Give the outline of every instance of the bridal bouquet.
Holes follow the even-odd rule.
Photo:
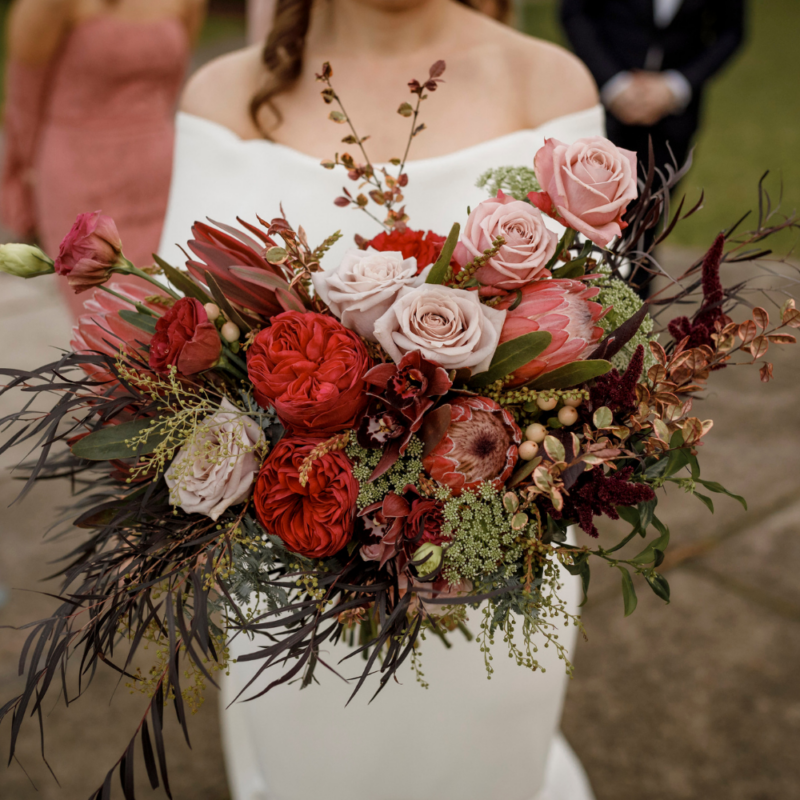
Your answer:
[[[67,476],[77,490],[68,521],[84,535],[63,572],[62,604],[50,618],[34,623],[21,660],[27,687],[0,710],[12,723],[12,751],[25,713],[37,712],[54,684],[70,699],[66,665],[79,660],[81,676],[107,663],[150,699],[129,747],[95,796],[104,798],[117,768],[127,797],[133,797],[134,747],[139,738],[151,783],[168,786],[161,731],[165,704],[171,701],[183,726],[204,684],[228,663],[226,644],[234,634],[258,637],[245,661],[258,661],[252,697],[293,680],[306,687],[325,669],[353,681],[354,694],[375,673],[379,692],[408,658],[420,680],[424,636],[476,635],[491,677],[491,643],[502,636],[519,666],[537,669],[537,648],[546,643],[560,651],[558,627],[579,622],[559,595],[563,569],[581,578],[586,592],[594,561],[618,568],[626,615],[635,610],[637,582],[668,602],[670,589],[660,569],[670,534],[656,514],[657,489],[675,483],[714,510],[707,493],[728,492],[700,475],[699,449],[713,422],[695,415],[692,402],[716,370],[761,359],[772,345],[796,341],[786,329],[800,327],[800,313],[790,298],[779,307],[774,324],[764,308],[746,308],[745,286],[724,287],[720,265],[765,256],[749,245],[795,223],[765,212],[753,232],[720,234],[705,256],[644,303],[633,289],[662,272],[651,250],[638,249],[645,233],[663,226],[657,245],[688,212],[670,213],[669,193],[682,171],[637,173],[636,156],[597,136],[565,144],[551,139],[532,157],[534,168],[494,170],[480,178],[491,194],[447,231],[416,231],[402,206],[406,157],[395,161],[396,173],[373,167],[352,122],[339,104],[331,119],[351,128],[344,140],[362,155],[341,154],[322,166],[345,169],[358,189],[334,200],[374,216],[385,229],[371,239],[362,238],[338,261],[321,265],[338,234],[315,246],[283,217],[252,224],[195,223],[185,270],[163,262],[142,271],[127,260],[114,221],[98,212],[80,215],[54,260],[32,246],[0,247],[0,269],[26,278],[54,272],[87,299],[68,351],[39,370],[0,370],[7,380],[0,394],[19,387],[31,399],[7,418],[5,448],[25,443],[39,449],[28,482]],[[399,110],[418,135],[420,102],[440,83],[444,65],[438,62]],[[626,523],[615,547],[599,547],[595,520],[602,515]],[[146,642],[155,643],[156,657],[148,673],[133,667]],[[331,660],[331,643],[346,641],[360,660]],[[320,75],[325,102],[339,103],[327,64]],[[667,319],[669,308],[692,301],[690,314]],[[639,554],[623,558],[618,550],[640,537]],[[773,367],[763,361],[760,379],[769,381]]]

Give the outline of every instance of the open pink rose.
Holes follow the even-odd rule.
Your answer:
[[[529,194],[530,201],[542,211],[581,233],[597,244],[604,247],[615,237],[620,235],[624,225],[622,218],[630,202],[638,196],[636,175],[637,162],[635,153],[618,147],[604,137],[594,136],[580,139],[569,146],[555,139],[547,139],[544,146],[537,152],[534,161],[534,170],[543,191]]]
[[[482,285],[504,290],[511,290],[519,288],[534,280],[549,277],[550,273],[545,268],[555,253],[559,237],[546,227],[541,212],[529,204],[499,192],[497,197],[483,201],[471,212],[454,253],[454,260],[462,266],[473,260],[491,247],[494,240],[501,236],[505,242],[496,255],[477,271],[476,278]]]
[[[80,214],[60,245],[59,253],[54,265],[56,273],[67,277],[69,284],[77,294],[102,284],[108,280],[114,267],[122,265],[122,243],[113,219],[98,211]]]

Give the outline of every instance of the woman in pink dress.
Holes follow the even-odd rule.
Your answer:
[[[173,151],[175,103],[188,65],[190,44],[202,25],[206,0],[15,0],[8,17],[9,59],[6,82],[5,140],[2,194],[2,220],[15,234],[37,239],[48,254],[56,256],[60,242],[80,212],[99,210],[115,218],[128,258],[141,267],[149,264],[158,245],[168,197]],[[75,313],[82,309],[82,299],[67,295]]]

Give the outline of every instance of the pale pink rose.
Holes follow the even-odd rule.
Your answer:
[[[56,273],[67,277],[69,284],[77,294],[104,283],[110,276],[114,267],[124,264],[122,257],[122,243],[113,218],[97,212],[80,214],[62,242],[54,266]]]
[[[541,210],[581,233],[596,244],[606,247],[614,237],[620,235],[624,225],[622,218],[630,202],[637,198],[637,158],[634,152],[619,148],[604,137],[594,136],[580,139],[570,145],[549,138],[535,156],[534,169],[542,191],[531,193],[528,198]]]
[[[481,284],[503,290],[514,290],[538,279],[549,277],[550,273],[545,267],[555,254],[558,242],[558,235],[547,228],[541,212],[529,204],[499,192],[497,197],[484,200],[471,212],[454,253],[454,260],[462,266],[475,259],[492,246],[493,241],[501,236],[505,242],[496,255],[477,271],[476,278]]]
[[[216,521],[228,507],[244,501],[250,495],[260,464],[256,451],[264,442],[265,437],[259,425],[232,405],[227,399],[223,399],[219,411],[203,420],[200,432],[194,441],[181,448],[165,476],[170,492],[171,502],[190,514],[202,514]]]
[[[349,249],[336,269],[313,273],[312,279],[316,292],[346,327],[371,341],[376,341],[374,334],[374,323],[387,311],[403,288],[420,286],[425,280],[430,269],[417,276],[416,258],[404,259],[402,253],[390,251],[382,253],[370,247],[367,251]]]
[[[535,283],[523,288],[521,301],[514,310],[508,312],[501,336],[500,344],[530,332],[546,331],[552,334],[552,342],[537,358],[515,372],[509,385],[516,386],[529,382],[540,375],[571,363],[585,359],[594,348],[604,332],[597,322],[603,315],[603,307],[590,299],[599,294],[599,287],[588,287],[580,281],[564,279],[555,279]]]
[[[506,312],[482,304],[476,293],[433,284],[424,284],[416,289],[404,289],[386,313],[375,323],[374,332],[377,340],[395,363],[399,363],[405,354],[417,350],[427,359],[435,362],[448,370],[469,369],[473,375],[487,370],[497,347]]]

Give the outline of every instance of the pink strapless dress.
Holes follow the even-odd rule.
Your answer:
[[[114,218],[121,235],[126,256],[137,265],[149,265],[159,242],[168,199],[174,143],[174,111],[189,59],[189,42],[184,26],[177,18],[138,23],[103,14],[77,25],[68,35],[53,62],[42,69],[10,63],[7,80],[6,137],[2,194],[3,222],[18,234],[37,237],[47,253],[54,257],[63,238],[80,212],[100,210]]]

